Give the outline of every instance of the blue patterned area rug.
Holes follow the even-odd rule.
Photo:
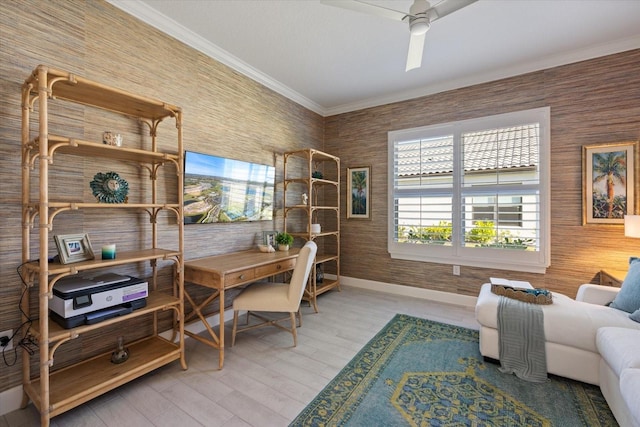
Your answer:
[[[618,426],[598,387],[554,376],[544,383],[534,383],[523,381],[512,375],[500,373],[498,365],[484,362],[479,352],[477,331],[403,315],[396,315],[350,362],[298,416],[289,426],[544,426],[573,427]]]

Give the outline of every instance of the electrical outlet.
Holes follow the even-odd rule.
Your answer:
[[[453,268],[453,275],[459,276],[460,274],[460,266],[458,265],[454,265]]]
[[[11,338],[13,334],[13,330],[8,330],[0,332],[0,339],[5,338],[5,336],[7,340]],[[7,350],[11,350],[13,347],[13,341],[8,341],[6,345],[0,347],[0,351]]]

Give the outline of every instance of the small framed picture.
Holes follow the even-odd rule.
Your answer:
[[[637,201],[635,196],[637,190],[635,186],[637,167],[637,142],[625,142],[621,143],[583,146],[583,224],[623,224],[625,215],[634,214]]]
[[[354,219],[370,219],[370,186],[370,166],[347,168],[347,218]]]
[[[263,231],[263,239],[264,245],[270,245],[275,248],[277,247],[276,240],[275,240],[278,233],[279,232],[274,230],[272,231]]]
[[[91,245],[88,234],[73,234],[69,235],[55,235],[54,238],[61,264],[65,264],[88,260],[94,259],[95,257]]]

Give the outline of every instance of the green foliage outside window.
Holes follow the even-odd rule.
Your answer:
[[[503,231],[498,234],[494,221],[474,221],[474,227],[465,233],[465,243],[478,247],[487,247],[509,249],[526,249],[535,243],[533,239],[515,236],[509,231]],[[439,244],[446,244],[451,242],[452,234],[452,223],[447,221],[441,221],[436,225],[421,227],[398,227],[399,233],[398,238],[400,242],[410,243]]]

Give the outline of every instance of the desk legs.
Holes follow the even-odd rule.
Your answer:
[[[225,308],[224,297],[224,289],[218,290],[208,297],[201,304],[197,304],[185,289],[184,293],[187,299],[193,308],[193,310],[185,316],[185,323],[190,320],[196,317],[200,320],[210,335],[211,339],[206,338],[185,329],[185,334],[201,342],[219,350],[219,369],[223,369],[224,357],[224,312]],[[219,334],[216,334],[213,328],[211,327],[201,310],[217,298],[219,298],[219,319],[220,323],[219,330]]]
[[[225,306],[225,302],[224,287],[219,292],[220,296],[219,297],[219,341],[219,367],[220,371],[223,367],[224,361],[224,337],[225,325],[224,316]]]

